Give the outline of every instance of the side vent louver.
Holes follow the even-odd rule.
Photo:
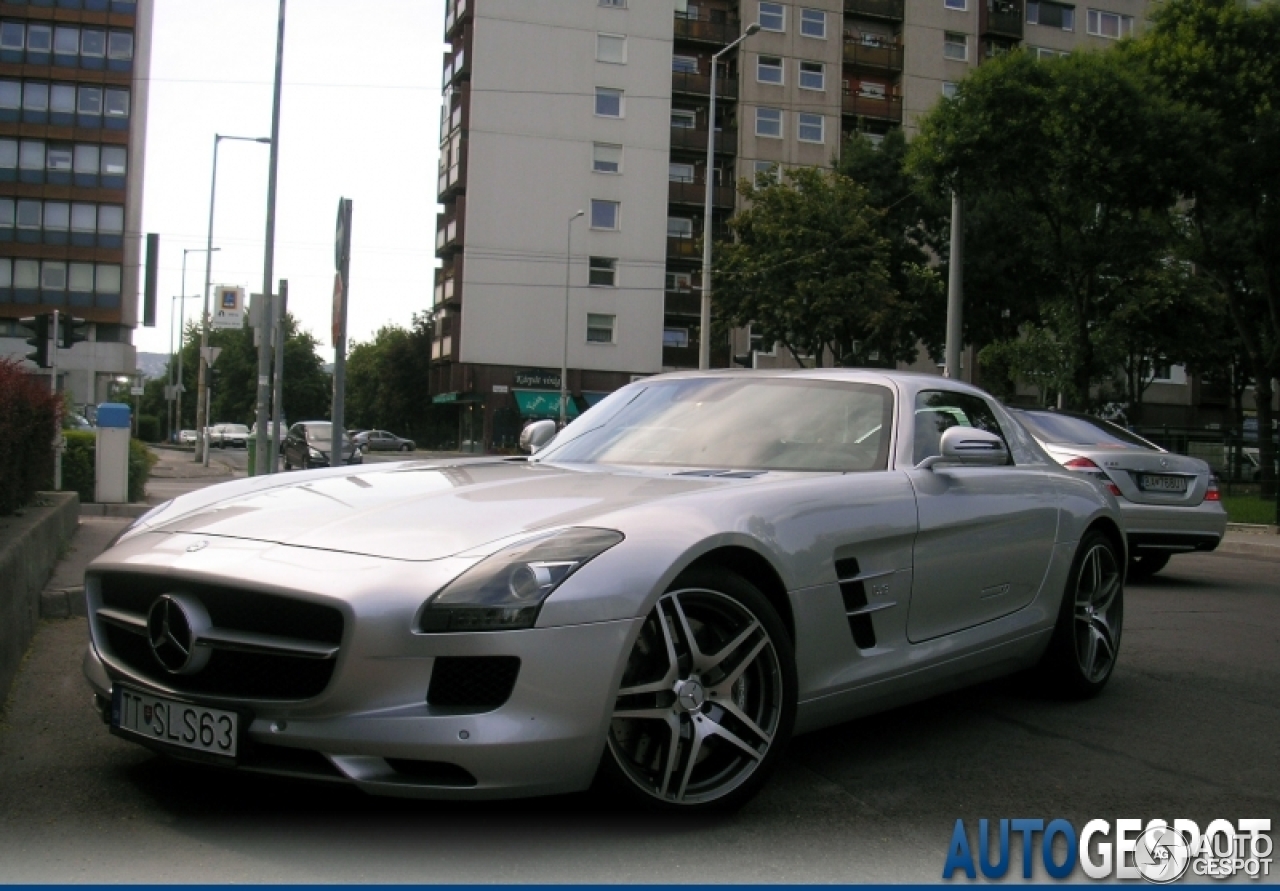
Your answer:
[[[874,579],[886,579],[894,574],[893,570],[862,572],[855,558],[836,559],[835,568],[851,632],[856,646],[863,650],[875,648],[876,638],[872,614],[896,606],[896,601],[882,600],[871,601],[865,583]],[[891,589],[887,583],[876,586],[879,592],[878,596],[882,597]]]

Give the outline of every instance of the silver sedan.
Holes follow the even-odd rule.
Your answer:
[[[1086,415],[1062,411],[1018,410],[1013,412],[1051,456],[1067,468],[1091,477],[1115,496],[1124,518],[1130,557],[1128,572],[1130,579],[1146,579],[1163,569],[1175,554],[1216,549],[1224,536],[1229,518],[1221,502],[1217,482],[1208,464],[1200,459],[1174,454],[1108,421]]]
[[[614,393],[557,434],[548,420],[525,430],[532,457],[408,462],[251,478],[187,494],[147,514],[89,568],[86,583],[92,639],[83,668],[111,732],[170,756],[240,769],[351,783],[370,793],[437,798],[491,798],[570,792],[598,784],[647,805],[685,811],[741,805],[763,785],[791,736],[1027,668],[1051,694],[1085,697],[1101,692],[1115,668],[1121,638],[1126,547],[1116,500],[1088,479],[1060,468],[995,400],[975,388],[935,377],[843,370],[691,373],[645,378]]]

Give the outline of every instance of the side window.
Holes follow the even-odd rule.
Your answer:
[[[940,442],[943,431],[958,426],[980,429],[998,435],[1008,445],[1008,438],[991,408],[982,398],[968,394],[939,390],[926,390],[917,395],[914,416],[914,442],[913,461],[916,465],[925,458],[940,455]]]

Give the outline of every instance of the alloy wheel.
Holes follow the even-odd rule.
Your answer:
[[[1074,641],[1077,660],[1083,677],[1092,684],[1105,678],[1113,667],[1118,651],[1122,620],[1122,597],[1123,579],[1112,548],[1099,540],[1086,553],[1081,563],[1074,596]]]
[[[777,649],[764,623],[739,600],[719,591],[694,587],[670,591],[661,598],[646,619],[628,661],[613,713],[607,742],[618,766],[633,785],[659,801],[680,805],[708,804],[727,797],[756,773],[774,745],[783,717],[785,686]]]

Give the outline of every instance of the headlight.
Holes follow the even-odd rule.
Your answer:
[[[422,632],[450,632],[524,629],[533,626],[542,603],[572,573],[596,556],[623,540],[624,536],[613,530],[590,528],[569,528],[512,545],[489,556],[458,577],[423,606],[418,625]]]
[[[316,459],[324,457],[324,453],[317,449],[309,446],[309,454],[311,458],[316,458]]]

